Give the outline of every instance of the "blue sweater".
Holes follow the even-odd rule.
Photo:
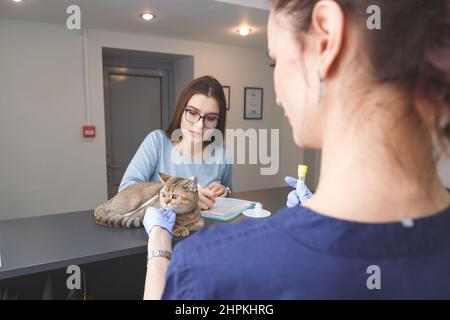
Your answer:
[[[175,247],[172,261],[169,266],[163,299],[436,299],[450,299],[450,208],[431,217],[414,220],[412,225],[400,223],[368,224],[345,221],[325,216],[303,207],[284,209],[273,217],[261,220],[246,220],[238,224],[222,225],[204,228]]]
[[[151,181],[160,181],[158,174],[160,172],[170,175],[188,179],[193,176],[196,177],[201,187],[206,188],[212,181],[217,181],[231,189],[232,185],[231,181],[232,177],[232,167],[227,156],[225,148],[221,148],[212,153],[212,156],[204,161],[193,161],[181,155],[166,135],[163,130],[155,130],[148,135],[140,146],[128,167],[120,184],[119,191],[132,184]],[[221,162],[217,164],[214,157],[217,153]]]

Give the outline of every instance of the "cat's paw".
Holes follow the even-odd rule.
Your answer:
[[[185,237],[189,235],[189,230],[187,228],[183,227],[175,227],[173,231],[173,235],[177,237]]]

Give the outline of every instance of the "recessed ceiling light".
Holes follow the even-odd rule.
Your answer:
[[[249,27],[247,26],[243,26],[241,27],[236,31],[242,36],[246,36],[252,32],[252,29]]]
[[[147,21],[153,20],[155,17],[155,15],[151,13],[147,12],[141,14],[141,18]]]
[[[17,3],[22,2],[22,0],[12,0]]]

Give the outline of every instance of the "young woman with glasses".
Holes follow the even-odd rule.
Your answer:
[[[148,135],[139,148],[129,165],[120,184],[119,192],[131,184],[152,181],[159,181],[158,173],[162,172],[172,176],[176,176],[184,178],[196,177],[199,183],[199,204],[202,209],[210,209],[213,205],[217,196],[227,196],[231,191],[231,185],[232,167],[228,160],[224,146],[216,142],[211,154],[205,152],[206,147],[213,141],[212,136],[213,129],[224,137],[226,117],[226,101],[222,86],[219,81],[210,76],[204,76],[190,82],[180,96],[171,124],[165,132],[161,130],[155,130]]]

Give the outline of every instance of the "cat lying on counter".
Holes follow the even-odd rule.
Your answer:
[[[200,214],[200,208],[198,205],[197,178],[185,179],[177,177],[173,177],[163,173],[158,173],[162,182],[149,182],[133,184],[127,187],[105,203],[100,205],[95,209],[94,216],[97,223],[104,226],[128,228],[137,228],[142,227],[146,209],[150,207],[160,208],[166,206],[176,212],[176,220],[173,231],[174,236],[181,237],[187,236],[191,231],[195,231],[203,227],[204,221]],[[154,199],[140,210],[133,212],[147,201],[154,197]]]

